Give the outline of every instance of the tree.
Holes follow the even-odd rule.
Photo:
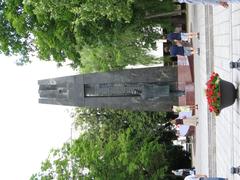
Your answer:
[[[158,139],[160,143],[168,144],[172,144],[172,140],[176,139],[175,133],[172,129],[172,125],[166,117],[166,113],[156,112],[144,112],[123,110],[105,109],[80,108],[77,108],[76,111],[75,120],[76,126],[80,126],[88,127],[90,133],[95,134],[103,134],[102,137],[108,137],[110,132],[112,134],[117,133],[127,128],[132,128],[140,132],[145,135],[149,135],[149,137]]]
[[[28,53],[30,49],[30,45],[28,45],[28,38],[21,38],[23,37],[19,34],[17,32],[13,25],[7,20],[5,10],[5,2],[0,1],[0,6],[0,48],[0,52],[5,54],[6,55],[10,56],[12,55],[21,54],[20,62],[29,62]]]
[[[173,145],[173,140],[176,140],[176,136],[171,123],[170,123],[166,113],[156,112],[144,112],[123,110],[105,109],[78,108],[77,107],[76,111],[76,118],[75,120],[76,126],[83,126],[88,128],[88,132],[94,135],[98,134],[97,135],[103,139],[108,138],[111,134],[116,134],[129,128],[133,130],[138,133],[138,137],[142,135],[142,138],[147,137],[151,140],[155,141],[159,144],[164,145],[166,152],[165,156],[168,161],[167,165],[169,174],[172,169],[186,168],[191,167],[190,154],[182,149],[182,147]]]
[[[158,63],[163,60],[159,58],[155,58],[147,53],[148,49],[142,47],[141,43],[137,40],[140,36],[135,32],[127,30],[128,31],[122,32],[117,34],[112,37],[112,41],[111,43],[99,45],[95,47],[85,46],[83,48],[80,52],[81,52],[81,61],[82,67],[81,65],[80,71],[85,73],[94,72],[106,71],[115,70],[119,70],[130,64],[132,65],[139,64],[143,64]]]
[[[66,144],[60,149],[52,151],[48,159],[44,161],[40,172],[32,176],[32,180],[52,178],[59,179],[135,179],[175,179],[174,176],[169,175],[171,168],[175,168],[180,166],[179,164],[175,165],[177,160],[185,161],[189,161],[189,157],[186,156],[181,148],[172,144],[172,139],[175,138],[170,125],[165,118],[165,114],[152,112],[131,112],[123,110],[89,109],[77,109],[76,114],[76,126],[87,127],[83,134],[71,143]]]
[[[84,177],[84,179],[119,179],[150,179],[148,178],[157,179],[164,179],[164,175],[166,171],[166,167],[165,150],[164,146],[145,137],[139,137],[137,133],[128,128],[124,131],[118,133],[118,135],[112,135],[103,141],[100,137],[94,136],[91,134],[85,133],[72,143],[72,145],[67,144],[61,149],[52,151],[48,159],[42,163],[41,172],[33,175],[31,180],[44,179],[80,179]],[[69,149],[65,150],[67,146]]]
[[[67,59],[71,59],[73,67],[81,66],[81,55],[82,51],[86,52],[86,48],[92,51],[97,48],[105,50],[109,48],[114,51],[122,43],[126,45],[124,39],[118,38],[121,34],[126,36],[129,32],[133,33],[136,40],[126,46],[130,48],[127,52],[141,48],[147,48],[154,47],[154,41],[161,35],[153,28],[161,22],[155,19],[145,19],[144,17],[148,14],[156,13],[160,11],[172,11],[175,7],[172,2],[167,0],[161,1],[153,0],[149,1],[137,0],[121,0],[123,1],[113,0],[108,1],[102,0],[71,0],[67,1],[63,0],[58,1],[52,0],[33,0],[29,1],[17,0],[8,0],[1,2],[0,13],[2,23],[2,35],[0,41],[0,50],[7,55],[14,54],[18,54],[22,56],[21,62],[26,62],[30,53],[37,51],[39,58],[46,60],[54,60],[60,64]],[[116,54],[126,55],[126,48],[121,48],[117,51],[124,51]],[[124,63],[118,63],[112,62],[122,67]],[[129,57],[127,56],[119,61],[124,61]],[[119,41],[115,44],[114,38]],[[109,63],[111,67],[111,61],[110,57]],[[130,58],[127,62],[131,62]],[[141,52],[141,50],[136,51]]]

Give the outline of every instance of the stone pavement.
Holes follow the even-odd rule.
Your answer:
[[[200,55],[194,55],[195,83],[195,94],[196,102],[199,106],[199,109],[197,113],[199,116],[199,123],[196,129],[196,140],[195,159],[194,164],[197,170],[197,173],[206,174],[211,177],[212,176],[226,177],[230,180],[240,180],[240,176],[231,174],[229,169],[233,166],[240,166],[240,101],[236,101],[234,105],[223,110],[219,116],[215,117],[208,112],[204,89],[205,89],[205,84],[212,71],[219,73],[220,77],[225,80],[232,82],[236,87],[240,82],[240,71],[231,69],[229,67],[229,62],[238,60],[240,57],[240,4],[233,4],[227,9],[220,7],[205,6],[201,5],[195,6],[188,6],[188,31],[195,31],[200,32],[200,39],[193,39],[193,46],[196,48],[200,48]]]

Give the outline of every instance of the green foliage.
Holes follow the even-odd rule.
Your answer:
[[[132,31],[127,30],[127,31],[116,34],[111,38],[111,43],[99,45],[95,47],[85,46],[83,48],[80,52],[81,52],[81,62],[82,66],[79,71],[86,73],[89,72],[94,72],[114,70],[119,70],[130,64],[130,65],[141,64],[148,64],[153,63],[160,62],[160,59],[155,58],[147,54],[147,49],[143,47],[143,45],[136,39],[141,36]]]
[[[176,139],[175,133],[172,129],[172,125],[166,117],[166,113],[154,112],[143,112],[122,110],[102,109],[76,108],[76,118],[75,120],[76,126],[83,126],[88,127],[88,133],[93,135],[93,136],[97,134],[99,138],[103,140],[113,135],[118,136],[118,134],[125,130],[129,129],[137,134],[135,137],[137,141],[141,141],[148,140],[149,142],[154,141],[155,144],[163,145],[166,151],[165,158],[168,159],[167,165],[169,170],[181,168],[186,168],[191,166],[190,163],[189,154],[182,150],[182,146],[173,146],[172,141]]]
[[[161,142],[167,144],[171,144],[173,139],[176,138],[174,131],[170,130],[173,128],[166,117],[165,113],[155,112],[143,112],[122,110],[104,109],[97,109],[81,108],[77,108],[76,111],[76,121],[75,119],[76,126],[82,126],[87,124],[89,128],[89,132],[93,134],[99,133],[104,137],[108,137],[109,135],[108,133],[112,134],[117,133],[127,128],[131,128],[142,133],[142,135],[147,135],[152,138],[157,138]]]
[[[182,146],[170,146],[172,147],[168,148],[168,154],[166,158],[168,159],[169,165],[169,169],[183,169],[187,167],[191,167],[191,161],[189,161],[189,156],[190,156],[189,152],[183,151],[182,150]]]
[[[30,46],[28,43],[27,38],[23,38],[22,36],[18,34],[14,26],[10,23],[6,17],[9,15],[4,11],[5,6],[5,2],[0,1],[0,23],[0,53],[3,53],[10,56],[13,55],[21,54],[20,60],[22,61],[20,62],[27,62],[29,61],[28,54],[29,49],[30,51]],[[22,22],[18,22],[14,19],[13,19],[15,27],[16,26],[18,26],[19,30],[17,31],[21,31],[20,28],[24,28],[20,25],[21,23]]]
[[[41,171],[31,177],[32,180],[49,179],[98,179],[103,180],[120,179],[128,179],[132,180],[139,179],[157,179],[155,180],[175,179],[169,174],[172,167],[176,169],[183,166],[181,161],[189,161],[188,157],[184,151],[180,147],[172,145],[172,140],[176,138],[170,124],[164,113],[150,112],[133,112],[124,110],[96,109],[82,109],[78,108],[76,111],[76,127],[85,127],[85,131],[75,140],[69,144],[67,143],[60,149],[52,150],[47,160],[42,163]]]
[[[54,60],[60,64],[67,59],[71,59],[73,67],[78,67],[82,65],[81,60],[81,55],[83,52],[84,65],[86,71],[102,69],[114,69],[126,66],[127,62],[131,65],[131,62],[136,63],[137,58],[139,58],[139,63],[147,63],[151,57],[148,57],[142,48],[150,48],[154,47],[156,39],[160,37],[159,33],[153,28],[161,24],[161,20],[157,20],[145,19],[146,16],[152,13],[159,13],[173,10],[174,6],[172,2],[168,1],[159,1],[153,0],[149,1],[137,0],[124,0],[120,1],[116,0],[71,0],[67,1],[63,0],[33,0],[29,1],[17,0],[7,0],[0,3],[0,9],[1,30],[0,39],[0,50],[7,55],[17,54],[21,55],[20,63],[24,63],[28,61],[28,57],[32,52],[37,51],[39,58],[46,60]],[[96,68],[90,67],[86,67],[86,58],[90,56],[93,61],[91,64],[96,63],[96,58],[92,57],[93,52],[96,57],[106,58],[106,63],[102,63]],[[106,51],[110,54],[104,56],[102,51]],[[129,36],[131,40],[126,40]],[[90,55],[86,55],[89,51]]]
[[[42,163],[41,172],[32,176],[32,180],[45,179],[70,179],[74,177],[73,179],[80,179],[84,177],[84,179],[125,179],[144,179],[148,178],[159,179],[163,179],[166,170],[165,147],[155,141],[151,141],[147,138],[139,139],[137,133],[132,131],[129,127],[125,131],[118,132],[118,135],[112,135],[102,141],[102,139],[87,133],[84,134],[74,141],[70,147],[69,151],[65,151],[64,146],[62,149],[53,151],[48,159]]]
[[[97,4],[95,0],[87,0],[78,7],[74,8],[74,13],[80,16],[82,24],[86,24],[90,21],[98,21],[96,20],[103,18],[101,17],[105,17],[111,21],[122,21],[128,22],[131,20],[132,16],[132,5],[134,1],[135,0],[124,0],[120,1],[116,0],[107,0],[109,1],[103,0],[98,0]]]

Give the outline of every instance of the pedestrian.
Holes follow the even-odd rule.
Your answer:
[[[180,125],[178,124],[182,125],[181,124],[183,125],[196,126],[198,122],[198,118],[195,114],[194,116],[183,118],[182,119],[178,118],[175,119],[170,121],[171,123],[175,125]]]
[[[173,32],[175,33],[169,33],[167,36],[167,40],[169,40],[169,41],[177,43],[179,41],[188,41],[194,37],[198,37],[199,35],[200,34],[195,32],[185,33],[181,32],[179,33]]]
[[[194,54],[195,54],[195,52],[194,48],[190,47],[186,47],[174,45],[173,44],[170,48],[170,55],[175,57],[176,56],[190,56]]]
[[[196,105],[192,105],[194,106],[189,106],[191,109],[192,107],[191,111],[183,112],[185,111],[179,112],[179,114],[178,118],[181,119],[182,119],[182,123],[186,125],[195,126],[198,124],[198,116],[194,115],[192,115],[192,111],[194,108],[194,110],[197,109],[198,106]]]
[[[189,175],[194,175],[195,173],[195,168],[191,168],[193,169],[182,169],[172,170],[171,172],[176,176],[181,176],[185,177]]]
[[[188,125],[180,125],[176,126],[177,131],[176,132],[176,136],[180,137],[184,137],[187,136],[188,132],[190,128],[190,126]]]
[[[173,112],[179,112],[177,113],[182,112],[189,112],[189,111],[198,109],[198,105],[197,104],[195,105],[189,105],[177,106],[173,106],[172,109]]]
[[[184,180],[227,180],[227,178],[213,177],[208,177],[205,175],[197,174],[195,175],[189,175],[184,178]]]
[[[179,3],[193,4],[197,4],[210,5],[219,5],[225,7],[223,8],[228,8],[230,2],[231,3],[240,3],[240,0],[178,0]]]

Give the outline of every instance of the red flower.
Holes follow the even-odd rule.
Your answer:
[[[219,90],[219,81],[220,79],[218,74],[214,72],[213,72],[210,77],[206,84],[207,88],[205,91],[206,93],[207,100],[209,107],[209,111],[214,113],[219,114],[220,110],[219,111],[220,104],[220,100],[221,94]]]
[[[212,112],[213,112],[213,107],[211,106],[209,106],[209,111]]]
[[[213,94],[213,90],[211,88],[208,92],[208,96],[210,96],[210,98]]]

